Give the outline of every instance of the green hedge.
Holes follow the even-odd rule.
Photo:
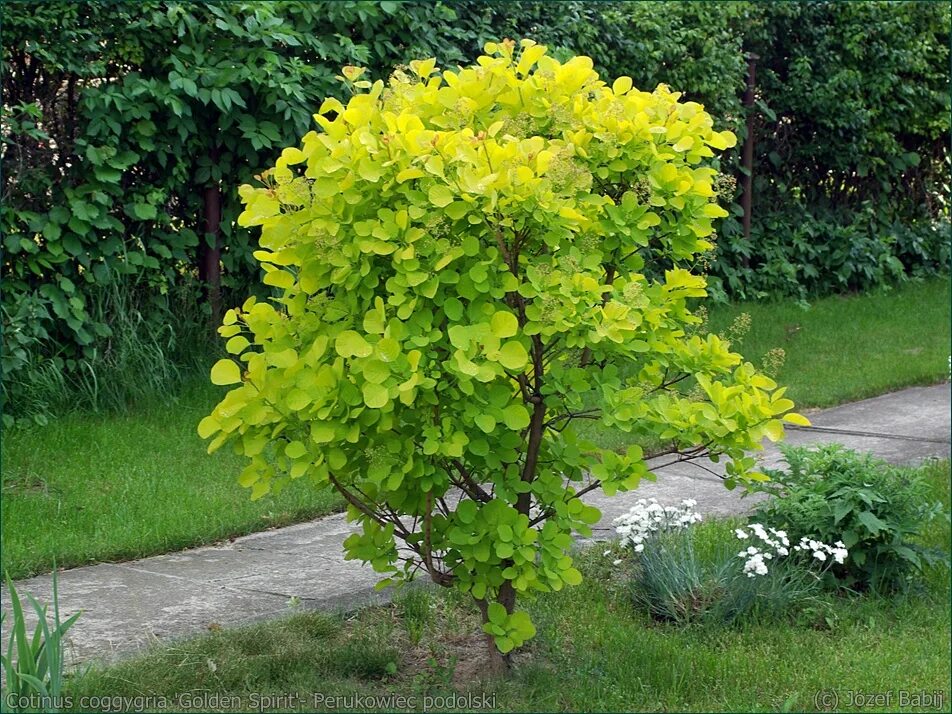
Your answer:
[[[950,10],[947,4],[924,2],[771,3],[763,8],[762,25],[747,34],[745,45],[762,57],[758,63],[758,90],[765,104],[757,117],[754,193],[755,217],[750,244],[728,239],[717,268],[728,293],[750,297],[773,293],[801,296],[862,289],[897,280],[907,274],[947,268],[949,262],[948,193],[949,161],[949,54]]]
[[[342,64],[363,65],[382,78],[410,57],[435,56],[444,66],[474,55],[488,39],[527,36],[552,46],[556,54],[587,53],[607,76],[627,74],[643,89],[663,82],[704,103],[720,122],[743,137],[747,113],[742,103],[747,51],[759,53],[753,240],[741,236],[736,190],[732,216],[722,221],[711,283],[719,296],[810,295],[868,287],[948,266],[948,219],[949,7],[942,3],[526,2],[306,2],[188,3],[149,2],[3,4],[2,260],[3,392],[7,411],[36,412],[80,384],[93,407],[105,381],[115,382],[140,343],[174,365],[182,365],[217,305],[220,288],[225,304],[259,287],[250,234],[233,223],[238,211],[237,187],[271,164],[278,149],[306,131],[321,99],[343,91],[336,77]],[[205,234],[205,205],[221,186],[221,235]],[[724,173],[740,178],[739,147],[723,164]],[[222,265],[221,285],[208,290],[209,265]]]
[[[947,4],[928,2],[795,2],[773,3],[715,2],[612,2],[608,3],[518,3],[509,7],[505,29],[591,56],[608,75],[629,74],[637,86],[651,88],[663,82],[704,103],[724,126],[745,137],[747,112],[742,100],[747,71],[746,53],[757,54],[753,218],[750,241],[742,237],[738,187],[731,217],[721,222],[718,257],[711,266],[712,288],[717,295],[748,299],[769,296],[792,296],[802,299],[821,294],[871,288],[913,275],[949,269],[949,72],[950,9]],[[740,145],[723,168],[741,184]]]

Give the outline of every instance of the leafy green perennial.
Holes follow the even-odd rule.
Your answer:
[[[424,571],[436,582],[472,594],[483,612],[485,630],[504,654],[535,634],[527,614],[513,610],[516,596],[580,583],[569,552],[573,531],[586,534],[601,514],[579,498],[596,487],[611,495],[652,477],[639,446],[617,454],[575,437],[572,426],[577,419],[597,419],[633,433],[671,440],[675,459],[727,456],[728,485],[761,477],[745,452],[784,432],[779,418],[794,406],[773,383],[713,335],[699,335],[688,303],[705,295],[705,279],[686,269],[710,247],[711,220],[725,214],[714,202],[715,171],[702,162],[735,142],[733,134],[715,131],[702,107],[661,86],[651,94],[635,90],[627,76],[605,85],[584,56],[560,64],[532,41],[490,43],[475,67],[438,72],[434,60],[416,61],[385,83],[361,80],[362,69],[344,68],[354,94],[346,105],[329,98],[315,117],[322,130],[306,134],[300,147],[286,148],[261,188],[243,187],[242,225],[261,225],[261,250],[254,253],[281,296],[272,302],[251,300],[226,314],[221,332],[234,359],[221,360],[211,371],[215,384],[237,385],[198,427],[213,451],[226,442],[251,459],[240,479],[256,499],[296,478],[339,490],[362,529],[345,541],[347,557],[369,562],[391,582]],[[689,397],[674,387],[690,377],[700,387]]]

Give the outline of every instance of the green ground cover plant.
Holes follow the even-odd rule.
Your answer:
[[[787,467],[768,471],[772,480],[757,487],[771,497],[754,509],[750,520],[790,532],[791,539],[810,537],[828,543],[841,541],[850,552],[847,562],[838,564],[826,573],[830,586],[887,591],[910,587],[927,566],[948,561],[948,553],[923,546],[920,538],[933,519],[949,517],[938,500],[930,499],[931,487],[921,475],[897,468],[871,456],[846,449],[835,443],[814,448],[781,447]]]
[[[401,694],[418,698],[463,693],[495,695],[496,709],[519,711],[601,710],[606,711],[819,711],[825,702],[816,698],[817,692],[837,692],[839,711],[864,710],[848,699],[848,692],[893,692],[893,704],[876,710],[895,710],[899,687],[909,692],[948,692],[952,682],[947,648],[950,623],[949,580],[946,570],[928,570],[923,588],[913,596],[821,595],[815,607],[783,617],[737,624],[696,623],[685,626],[659,622],[632,603],[625,573],[596,545],[578,559],[587,577],[583,586],[545,595],[528,605],[540,631],[527,652],[519,657],[511,680],[480,681],[480,644],[473,641],[472,627],[479,619],[475,608],[450,590],[399,593],[393,605],[342,616],[309,613],[178,643],[111,667],[98,667],[69,683],[71,695],[128,696],[161,695],[173,700],[212,691],[233,698],[227,706],[251,710],[251,693],[296,694],[301,704],[288,709],[313,710],[312,692],[333,696]],[[933,492],[949,508],[949,462],[934,462],[921,469]],[[720,531],[734,524],[710,524],[700,532],[699,557],[716,552]],[[935,521],[923,535],[924,543],[949,547],[949,524]],[[936,711],[946,704],[924,701],[909,711]],[[367,666],[355,668],[351,654],[362,650]]]
[[[234,484],[242,465],[240,458],[225,451],[209,456],[193,437],[194,426],[220,396],[219,389],[187,382],[171,408],[159,402],[137,404],[126,413],[98,415],[75,413],[55,419],[44,427],[5,429],[0,453],[3,478],[2,508],[3,565],[15,579],[50,570],[54,557],[63,567],[155,554],[301,520],[341,508],[341,501],[307,489],[290,489],[279,496],[252,503]],[[712,307],[709,321],[714,331],[725,331],[739,313],[750,313],[751,328],[738,349],[755,362],[774,347],[784,347],[787,357],[777,379],[790,386],[791,397],[804,406],[828,406],[913,385],[934,383],[946,377],[950,324],[949,282],[943,278],[908,284],[891,292],[820,299],[804,310],[790,303],[747,303]],[[588,435],[609,448],[629,444],[624,432],[605,431]],[[168,509],[154,509],[153,503],[168,504]]]

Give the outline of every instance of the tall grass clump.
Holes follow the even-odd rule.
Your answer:
[[[716,522],[679,530],[654,534],[636,559],[630,589],[633,602],[655,619],[683,625],[697,622],[727,624],[757,621],[777,621],[797,614],[816,600],[822,589],[820,577],[799,562],[778,560],[762,575],[748,578],[742,559],[738,557],[736,537],[724,522]]]
[[[136,404],[174,399],[186,383],[203,375],[215,354],[216,347],[209,338],[208,318],[204,315],[201,301],[195,291],[184,287],[163,293],[130,279],[117,278],[107,284],[97,286],[87,294],[87,311],[95,323],[108,325],[108,329],[79,355],[70,355],[55,346],[55,340],[38,337],[23,345],[15,368],[5,363],[2,388],[4,424],[8,426],[16,420],[45,424],[51,415],[74,411],[99,412],[121,412]]]
[[[696,622],[727,624],[755,621],[774,621],[796,615],[815,602],[822,590],[823,576],[832,565],[844,562],[849,552],[839,544],[832,545],[806,538],[794,544],[784,530],[766,528],[755,521],[737,528],[739,521],[715,521],[702,523],[694,500],[688,499],[675,506],[665,506],[652,499],[642,499],[614,522],[623,548],[630,554],[629,583],[632,601],[655,619],[684,625]],[[618,566],[625,562],[624,558],[614,561]]]

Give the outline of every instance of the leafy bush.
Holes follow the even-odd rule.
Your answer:
[[[723,224],[716,259],[712,262],[710,281],[717,296],[756,299],[780,295],[805,300],[817,295],[862,291],[897,283],[910,277],[920,277],[946,272],[950,264],[949,223],[947,219],[922,218],[914,220],[890,219],[868,204],[851,211],[825,211],[791,200],[755,221],[750,242],[728,233],[729,226]]]
[[[259,278],[249,232],[234,223],[241,208],[236,188],[273,161],[275,150],[306,131],[316,104],[345,90],[335,77],[340,65],[362,63],[386,75],[406,56],[407,47],[431,46],[449,59],[458,59],[456,14],[447,5],[428,3],[263,2],[194,4],[150,1],[134,4],[52,2],[36,7],[5,5],[2,65],[4,103],[13,109],[3,117],[0,228],[3,246],[2,332],[15,338],[3,354],[4,412],[30,416],[54,411],[58,404],[42,401],[52,370],[59,373],[66,399],[102,407],[110,404],[103,393],[113,374],[99,374],[104,354],[116,346],[111,327],[122,314],[98,311],[97,294],[136,285],[134,304],[149,325],[164,332],[196,317],[206,324],[232,290],[245,295]],[[161,356],[151,343],[140,357],[170,373],[187,366],[163,347]],[[166,294],[189,292],[193,298],[184,313],[167,309]],[[209,212],[222,214],[218,236],[204,217]],[[175,332],[178,344],[191,336]],[[96,367],[97,387],[88,365]]]
[[[860,454],[835,444],[813,448],[781,446],[789,468],[767,472],[772,480],[757,487],[773,497],[757,505],[752,517],[773,527],[786,529],[795,537],[808,536],[831,542],[841,540],[851,553],[845,563],[835,565],[828,573],[829,584],[856,589],[894,590],[905,585],[928,564],[940,562],[948,556],[935,549],[921,546],[920,539],[928,523],[943,513],[942,503],[931,500],[929,484],[917,471],[893,467],[867,454]]]
[[[753,113],[755,132],[753,222],[750,240],[741,235],[739,190],[732,191],[731,215],[718,223],[718,251],[710,267],[714,296],[753,299],[769,295],[790,295],[800,298],[890,284],[907,276],[948,271],[949,94],[949,6],[936,3],[865,3],[607,2],[598,4],[514,2],[489,21],[501,33],[517,26],[522,34],[593,57],[608,73],[628,73],[640,87],[667,83],[700,103],[724,125],[744,137],[748,113]],[[758,54],[755,108],[741,106],[749,50]],[[721,169],[739,178],[739,151],[721,156]]]
[[[744,47],[760,55],[757,68],[757,95],[752,238],[745,241],[733,217],[720,224],[720,253],[711,271],[721,278],[725,294],[748,298],[775,293],[803,298],[818,294],[862,289],[894,282],[908,275],[949,271],[949,73],[950,8],[947,4],[875,2],[857,3],[800,2],[759,4],[757,17],[744,31]]]
[[[197,429],[213,450],[227,444],[251,460],[239,480],[257,498],[296,479],[340,492],[362,529],[344,542],[348,558],[370,562],[377,571],[402,580],[420,572],[475,599],[496,658],[525,642],[535,631],[525,612],[515,612],[516,596],[580,583],[570,552],[573,532],[588,533],[601,514],[578,497],[598,487],[608,495],[635,487],[649,472],[640,446],[621,454],[581,440],[573,428],[582,418],[667,442],[686,458],[723,455],[731,484],[759,478],[746,451],[783,434],[782,419],[803,423],[775,382],[729,351],[724,339],[692,332],[702,321],[691,309],[706,293],[704,279],[689,270],[711,246],[712,219],[724,215],[712,186],[718,172],[706,163],[735,140],[695,103],[682,101],[665,86],[648,93],[634,89],[630,77],[603,82],[586,56],[559,62],[533,41],[490,43],[474,67],[439,71],[433,59],[415,61],[385,82],[367,80],[357,67],[344,70],[354,94],[347,104],[328,98],[316,118],[320,126],[284,152],[261,186],[243,186],[242,226],[260,226],[264,282],[281,291],[274,301],[249,300],[226,313],[220,331],[232,356],[213,365],[211,380],[234,387]],[[697,396],[685,397],[674,385],[690,377],[698,382]]]

